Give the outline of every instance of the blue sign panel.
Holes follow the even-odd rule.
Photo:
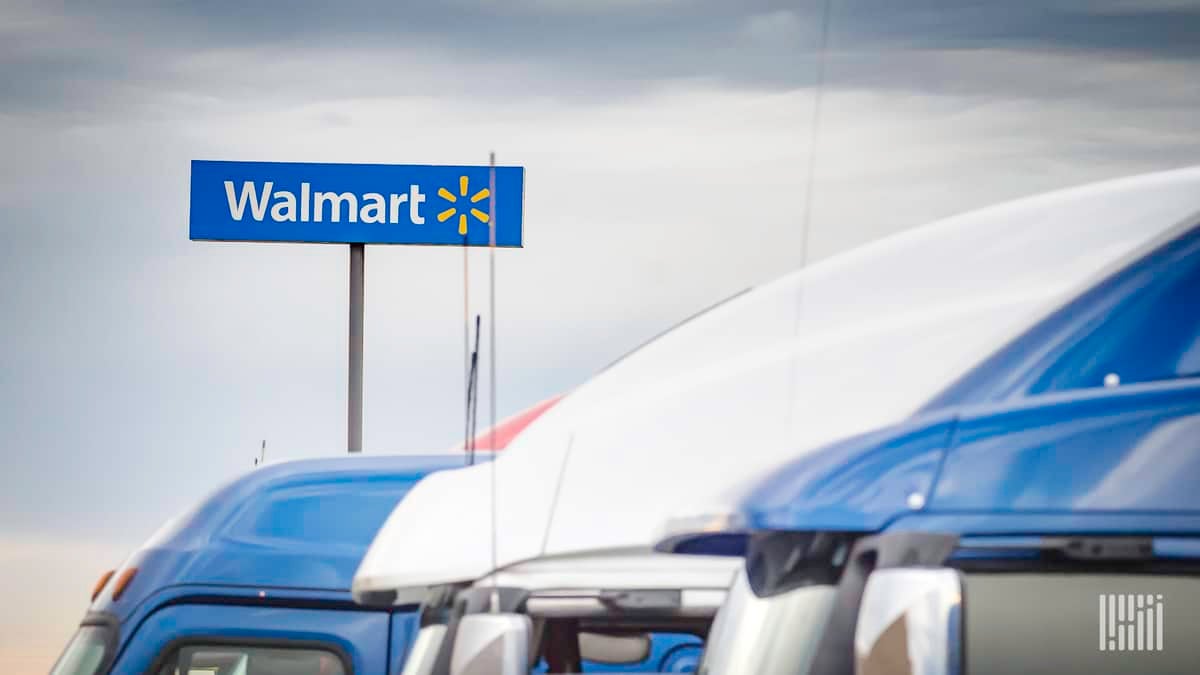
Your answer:
[[[194,240],[488,246],[491,197],[488,166],[458,166],[192,161],[190,199],[190,238]],[[522,247],[523,186],[524,168],[498,165],[495,169],[495,206],[496,246]]]

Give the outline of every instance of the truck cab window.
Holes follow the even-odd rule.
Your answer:
[[[79,629],[52,670],[50,675],[93,675],[97,673],[107,654],[110,644],[108,631],[105,627],[85,625]]]
[[[328,650],[279,647],[190,645],[175,650],[158,671],[158,675],[348,675],[342,659]]]

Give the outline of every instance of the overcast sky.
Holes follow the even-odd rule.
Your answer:
[[[502,163],[526,166],[526,248],[497,253],[498,411],[503,416],[568,388],[655,333],[719,299],[800,266],[805,209],[811,200],[810,260],[955,212],[1018,196],[1110,177],[1200,163],[1200,2],[1157,0],[1044,0],[1024,2],[833,0],[821,123],[816,133],[814,191],[807,195],[822,0],[795,2],[704,0],[446,0],[439,2],[271,2],[0,1],[0,569],[0,662],[6,672],[44,672],[79,618],[94,577],[120,560],[162,521],[250,463],[262,438],[272,459],[341,453],[345,448],[347,250],[342,246],[189,242],[186,189],[191,159],[412,163],[484,163],[491,149]],[[459,250],[373,247],[367,253],[365,444],[367,451],[442,449],[461,440],[463,255]],[[482,282],[487,257],[473,254],[472,275]],[[488,287],[480,282],[471,291],[479,312]]]

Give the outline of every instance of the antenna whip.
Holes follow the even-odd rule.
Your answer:
[[[465,413],[467,427],[464,442],[464,450],[469,452],[469,464],[474,464],[473,445],[469,450],[467,446],[471,443],[473,434],[471,428],[472,382],[474,367],[472,353],[470,347],[469,283],[469,247],[467,237],[464,233],[462,246],[463,250],[463,288],[464,294],[463,311],[463,330],[464,368],[466,408]],[[478,325],[476,329],[478,343]],[[476,353],[479,347],[476,343]]]
[[[495,154],[493,150],[489,158],[489,241],[490,305],[489,310],[490,332],[489,342],[490,354],[489,364],[490,370],[489,378],[490,394],[489,415],[490,413],[489,450],[495,452],[494,440],[496,423],[496,383],[495,278],[496,215],[495,210],[496,191],[495,170]],[[496,458],[493,456],[490,467],[491,485],[491,513],[492,525],[491,529],[492,543],[491,549],[493,577],[492,611],[499,611],[498,582],[495,575],[498,557],[497,550],[497,503]]]
[[[801,224],[800,271],[807,267],[809,252],[809,237],[813,208],[819,134],[826,74],[826,56],[828,49],[832,9],[832,0],[824,0],[819,46],[817,57],[816,78],[810,132],[804,207]],[[793,336],[798,338],[802,321],[804,296],[808,281],[801,278],[797,294]],[[801,374],[797,371],[792,374],[789,384],[789,400],[794,400],[797,382]],[[795,415],[794,406],[788,406],[786,422],[790,434],[795,424]]]
[[[813,209],[817,148],[821,118],[825,79],[826,63],[826,55],[828,46],[832,8],[832,0],[824,0],[818,56],[814,98],[810,128],[809,150],[805,194],[805,202],[802,222],[801,269],[807,265],[810,223]]]

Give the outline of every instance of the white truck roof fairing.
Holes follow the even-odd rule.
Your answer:
[[[422,480],[396,508],[366,555],[355,580],[355,593],[474,580],[519,561],[596,550],[651,546],[661,523],[678,514],[719,513],[727,491],[810,448],[903,420],[973,366],[1093,280],[1097,274],[1200,211],[1200,167],[1107,182],[1038,196],[958,216],[893,236],[824,261],[749,292],[665,334],[579,387],[527,428],[494,463],[434,474]],[[496,550],[492,551],[491,470],[496,470]]]

